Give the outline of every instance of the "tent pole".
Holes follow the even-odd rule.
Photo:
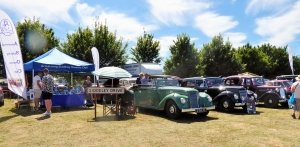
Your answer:
[[[31,89],[33,89],[33,84],[34,80],[33,82],[34,74],[34,69],[32,69],[32,82]]]
[[[73,86],[73,72],[71,72],[71,86]]]

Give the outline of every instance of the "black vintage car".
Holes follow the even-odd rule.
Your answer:
[[[230,76],[225,79],[225,85],[230,86],[243,86],[249,90],[250,90],[256,93],[258,98],[259,103],[260,102],[263,102],[266,107],[277,107],[279,103],[288,101],[287,100],[286,95],[284,90],[285,89],[279,86],[269,86],[265,85],[265,81],[263,77],[259,76],[243,75],[233,75],[235,76]]]
[[[227,112],[231,111],[236,107],[242,107],[246,110],[246,101],[248,97],[248,96],[252,96],[256,99],[257,96],[254,92],[250,91],[245,88],[241,86],[225,86],[223,82],[224,79],[223,79],[219,77],[194,77],[190,78],[186,78],[182,80],[181,86],[184,87],[191,87],[196,89],[200,92],[205,92],[209,94],[212,97],[214,105],[222,110],[222,111]]]

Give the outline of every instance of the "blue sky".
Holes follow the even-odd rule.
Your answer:
[[[144,30],[148,33],[154,34],[155,39],[160,41],[161,47],[160,56],[165,58],[170,56],[169,47],[179,34],[185,33],[191,37],[197,48],[201,49],[203,45],[210,42],[213,36],[221,34],[226,41],[228,37],[235,48],[248,42],[252,45],[260,45],[263,43],[268,43],[278,46],[283,46],[287,45],[291,48],[294,55],[300,55],[300,0],[96,0],[63,0],[65,1],[57,0],[0,0],[0,9],[4,11],[11,17],[15,24],[19,21],[23,21],[25,17],[30,18],[37,17],[49,28],[53,28],[57,37],[64,41],[67,33],[73,33],[79,26],[84,27],[88,26],[92,29],[93,20],[98,16],[101,22],[107,22],[109,30],[113,32],[117,29],[117,36],[122,37],[129,42],[129,48],[134,47],[138,37],[142,35]]]

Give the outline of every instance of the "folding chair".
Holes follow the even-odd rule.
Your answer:
[[[104,95],[103,96],[103,116],[106,116],[118,113],[119,112],[116,112],[118,106],[119,106],[118,102],[119,104],[118,100],[116,103],[116,95],[114,94],[106,94]]]

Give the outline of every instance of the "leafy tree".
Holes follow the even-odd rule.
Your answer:
[[[62,48],[61,50],[67,54],[68,54],[74,57],[75,58],[86,61],[91,62],[93,61],[90,49],[93,47],[94,43],[94,39],[93,32],[91,29],[87,28],[84,29],[80,27],[79,26],[78,30],[71,34],[68,33],[67,36],[67,41],[66,41],[61,44]]]
[[[58,46],[59,44],[59,40],[58,38],[54,36],[54,32],[52,28],[47,28],[44,24],[40,23],[40,20],[33,17],[33,19],[27,19],[25,18],[23,22],[18,22],[16,28],[19,39],[23,60],[24,63],[29,61],[37,57],[51,49]],[[3,71],[1,76],[5,77],[6,72],[5,74],[4,63],[3,58],[1,58],[0,61],[0,70],[2,70]],[[0,46],[0,56],[2,57],[2,51]]]
[[[194,43],[190,44],[190,37],[185,34],[180,34],[182,35],[177,35],[177,39],[178,40],[174,41],[174,45],[170,46],[170,50],[171,54],[170,58],[166,60],[164,67],[163,66],[165,74],[168,74],[178,76],[183,78],[185,77],[189,77],[196,76],[199,74],[198,69],[200,60],[198,54],[198,49],[196,48]]]
[[[268,78],[274,78],[279,75],[290,73],[291,73],[288,57],[287,48],[287,46],[283,47],[279,47],[273,46],[269,44],[264,44],[260,46],[258,46],[260,50],[268,56],[268,61],[271,66],[271,68],[268,68],[270,69],[266,71],[264,76]]]
[[[228,40],[224,45],[223,37],[220,35],[213,37],[212,42],[204,45],[200,52],[201,65],[203,68],[204,75],[215,76],[225,76],[234,75],[244,71],[244,66],[235,54],[235,51],[230,42]]]
[[[108,66],[117,66],[124,65],[127,60],[126,50],[128,46],[128,43],[123,44],[123,38],[117,39],[116,32],[113,33],[108,31],[108,27],[96,21],[95,22],[95,28],[92,30],[87,27],[86,29],[78,28],[78,31],[72,34],[67,34],[67,40],[61,44],[63,52],[65,52],[76,58],[89,62],[93,62],[91,50],[92,47],[97,47],[99,54],[99,67]]]
[[[145,32],[144,31],[144,35],[139,37],[137,41],[137,44],[135,48],[131,48],[131,51],[130,51],[133,57],[129,59],[131,59],[136,62],[138,63],[143,62],[147,62],[152,63],[152,62],[156,63],[160,63],[162,58],[158,56],[160,55],[159,54],[160,48],[159,41],[153,41],[154,34],[148,34]]]
[[[258,48],[256,47],[252,47],[249,42],[247,44],[237,49],[236,54],[245,66],[245,71],[253,73],[259,75],[265,75],[265,74],[271,67],[270,63],[269,62],[269,57]]]

